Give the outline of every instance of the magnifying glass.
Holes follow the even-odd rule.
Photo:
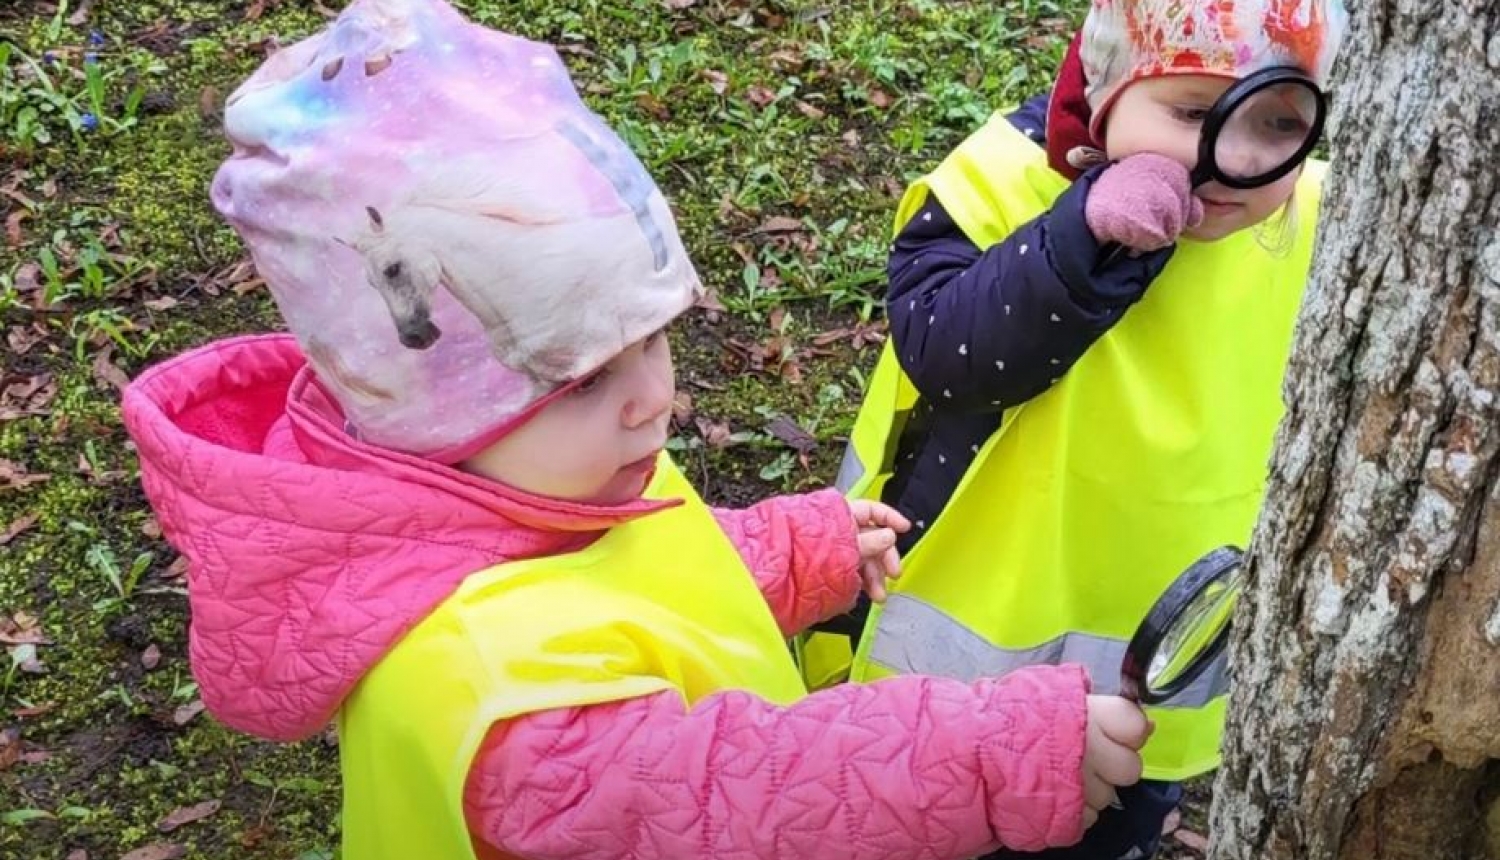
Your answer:
[[[1244,553],[1234,547],[1223,547],[1208,553],[1183,572],[1156,602],[1129,642],[1122,664],[1121,696],[1143,705],[1158,705],[1172,698],[1202,676],[1222,653],[1228,641],[1230,617],[1242,589],[1241,567]]]
[[[1200,132],[1197,163],[1189,175],[1193,189],[1212,181],[1230,189],[1247,190],[1270,185],[1297,168],[1318,144],[1327,117],[1327,98],[1319,86],[1301,70],[1286,65],[1259,70],[1237,81],[1221,94],[1205,115]],[[1101,259],[1100,269],[1114,261],[1124,248],[1117,243],[1110,243]]]

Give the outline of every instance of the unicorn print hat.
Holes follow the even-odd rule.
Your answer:
[[[237,230],[321,382],[341,405],[351,430],[369,443],[446,462],[461,460],[493,441],[555,393],[669,322],[694,303],[702,290],[662,194],[624,143],[582,103],[555,51],[543,45],[474,25],[441,0],[356,0],[326,29],[274,55],[228,99],[224,125],[234,148],[211,185],[214,206]]]

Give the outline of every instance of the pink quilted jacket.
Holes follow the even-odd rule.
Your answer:
[[[1085,676],[1076,666],[1031,670],[976,684],[912,677],[821,692],[782,708],[737,691],[712,695],[689,710],[670,693],[605,705],[532,714],[494,726],[470,771],[465,800],[470,829],[486,843],[527,858],[964,858],[1005,846],[1025,850],[1070,844],[1081,836]],[[316,383],[290,336],[256,336],[214,343],[146,371],[125,393],[124,420],[139,449],[143,482],[167,537],[190,559],[190,658],[206,704],[218,720],[248,733],[279,740],[302,738],[325,726],[359,678],[470,572],[497,562],[576,550],[615,524],[662,508],[644,501],[607,509],[529,496],[419,459],[363,446],[343,432],[339,410]],[[748,564],[784,633],[848,608],[858,587],[853,523],[840,496],[828,492],[771,500],[744,511],[714,512]]]

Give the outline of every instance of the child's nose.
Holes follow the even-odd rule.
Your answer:
[[[671,408],[675,392],[670,365],[664,368],[653,362],[643,361],[636,370],[636,382],[633,388],[634,392],[625,405],[623,419],[626,426],[632,429],[657,420]]]

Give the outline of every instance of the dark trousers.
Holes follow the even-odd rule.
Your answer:
[[[1162,827],[1166,818],[1178,805],[1182,796],[1181,783],[1143,781],[1135,785],[1121,789],[1118,793],[1122,808],[1105,808],[1094,826],[1085,832],[1083,839],[1073,846],[1032,853],[1003,850],[987,856],[982,860],[1137,860],[1154,857],[1160,845]]]

